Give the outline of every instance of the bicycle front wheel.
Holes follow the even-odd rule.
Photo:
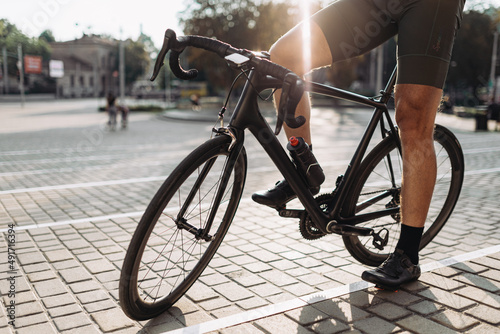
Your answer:
[[[203,272],[219,247],[233,219],[242,194],[246,176],[247,162],[244,147],[236,158],[228,150],[230,138],[226,136],[219,136],[201,145],[180,163],[160,188],[145,212],[133,236],[124,260],[120,279],[119,292],[121,307],[131,319],[142,320],[153,318],[169,308],[184,295]]]
[[[371,151],[362,162],[359,174],[354,177],[356,181],[348,194],[344,208],[347,216],[378,211],[390,208],[399,207],[402,169],[402,158],[394,140],[389,135]],[[424,248],[439,232],[450,216],[459,197],[464,177],[464,162],[463,153],[456,137],[449,130],[436,124],[434,135],[434,142],[438,168],[436,183],[421,242],[420,249]],[[399,239],[400,231],[400,214],[395,214],[368,221],[359,225],[373,229],[380,238],[376,242],[374,236],[342,236],[345,246],[352,256],[362,263],[371,266],[378,266],[393,252]]]

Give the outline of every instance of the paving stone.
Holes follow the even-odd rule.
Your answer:
[[[108,294],[105,292],[101,290],[97,290],[93,291],[87,292],[77,294],[76,296],[79,301],[83,304],[91,303],[104,300],[110,298]]]
[[[329,318],[322,321],[315,323],[309,327],[310,329],[314,331],[314,333],[323,334],[339,333],[347,330],[350,329],[350,326],[337,320],[332,318]]]
[[[22,266],[39,263],[44,263],[48,260],[43,256],[43,254],[39,252],[28,252],[30,253],[25,253],[17,254],[17,260],[21,266]]]
[[[282,292],[282,290],[274,285],[269,283],[265,283],[257,286],[250,287],[249,290],[261,297],[266,297],[278,294]]]
[[[428,315],[434,313],[435,313],[443,308],[444,307],[436,302],[428,301],[429,300],[424,300],[422,301],[408,306],[408,309],[412,311],[416,312],[422,315]]]
[[[346,323],[359,321],[370,316],[370,314],[365,311],[342,300],[338,299],[333,299],[313,304],[312,306],[322,312],[332,317],[342,321]]]
[[[16,307],[16,315],[19,319],[19,317],[23,317],[44,312],[44,310],[42,306],[39,301],[33,301],[35,302],[30,302],[21,304],[17,304]]]
[[[68,304],[70,305],[59,306],[61,307],[56,307],[48,309],[48,314],[53,318],[72,314],[81,313],[82,311],[81,307],[79,305],[75,304]]]
[[[46,314],[42,313],[38,313],[38,314],[29,315],[21,317],[15,319],[16,330],[25,327],[47,323],[49,322],[49,320]]]
[[[482,324],[468,331],[468,334],[500,334],[500,328],[486,324]]]
[[[419,279],[420,282],[440,288],[447,291],[455,290],[464,286],[464,284],[460,282],[459,282],[457,278],[451,279],[432,273],[423,273]]]
[[[343,300],[350,304],[358,307],[363,309],[369,307],[369,306],[373,306],[378,304],[384,302],[383,300],[379,298],[372,294],[368,293],[364,290],[353,292],[339,297]]]
[[[37,300],[36,296],[35,295],[32,291],[26,291],[24,292],[16,293],[15,296],[15,300],[16,304],[20,304],[32,302]],[[3,295],[3,300],[6,306],[9,304],[11,299],[8,294]]]
[[[288,285],[283,287],[283,289],[292,294],[295,296],[304,296],[318,291],[313,287],[307,284],[300,282],[299,283]]]
[[[63,331],[76,328],[83,327],[92,323],[85,313],[78,313],[55,318],[53,320],[54,322],[59,331]]]
[[[41,298],[43,298],[56,295],[63,294],[67,292],[67,290],[64,284],[58,279],[52,279],[50,280],[33,283],[36,291]]]
[[[374,313],[384,319],[391,321],[402,318],[412,313],[404,308],[394,304],[385,302],[384,303],[380,303],[373,306],[368,309],[369,311]]]
[[[57,250],[49,251],[45,252],[45,256],[46,256],[49,262],[55,262],[73,259],[73,255],[66,249],[61,249]]]
[[[95,325],[88,325],[84,326],[76,328],[63,331],[61,334],[82,334],[80,333],[89,334],[102,334],[102,330],[101,332]],[[135,333],[139,332],[138,331],[136,327],[136,331]],[[119,332],[114,332],[117,333]],[[134,333],[129,333],[132,334]]]
[[[197,304],[199,307],[208,312],[231,306],[232,304],[230,301],[225,298],[221,297],[217,297],[219,298],[214,298],[199,302]],[[241,308],[237,307],[238,313],[241,312]],[[213,312],[210,313],[213,314]]]
[[[329,318],[327,314],[321,312],[316,308],[310,305],[303,307],[295,309],[285,312],[285,315],[301,325],[306,327],[307,326],[324,320]]]
[[[100,273],[114,270],[115,268],[113,265],[106,260],[102,259],[103,260],[96,260],[92,261],[84,262],[84,266],[88,269],[91,274],[96,274]]]
[[[239,301],[253,296],[252,293],[240,286],[235,283],[231,282],[227,283],[224,283],[213,287],[213,289],[217,292],[222,296],[223,296],[231,301]]]
[[[84,281],[92,279],[92,276],[83,268],[79,267],[75,267],[75,268],[64,269],[59,271],[59,273],[63,279],[67,284],[69,284],[77,282]]]
[[[226,283],[230,281],[229,278],[224,275],[222,275],[218,273],[211,273],[213,274],[204,275],[199,278],[199,280],[208,286],[214,286],[219,284]]]
[[[183,324],[185,326],[190,326],[205,322],[207,322],[213,320],[213,318],[208,314],[202,311],[198,310],[194,312],[186,314],[181,314],[180,316],[176,316],[176,320]]]
[[[364,333],[389,333],[398,332],[402,329],[395,324],[380,318],[376,317],[372,317],[356,321],[353,325],[354,327],[361,330]]]
[[[397,325],[412,332],[425,334],[429,333],[452,334],[456,333],[456,331],[446,327],[438,323],[417,315],[414,315],[407,318],[405,318],[396,322]]]
[[[90,314],[91,316],[98,325],[103,332],[109,332],[124,328],[133,326],[134,324],[119,308],[113,309]]]
[[[442,304],[455,310],[460,311],[465,309],[476,304],[472,299],[465,298],[461,296],[459,291],[456,294],[435,288],[430,288],[419,293],[420,296],[430,299],[435,302]]]
[[[463,273],[465,274],[458,276],[454,278],[459,281],[476,287],[493,293],[500,291],[500,282],[495,281],[487,279],[478,275],[469,273]]]
[[[53,333],[56,334],[58,333],[51,323],[44,323],[40,324],[26,327],[20,328],[16,330],[17,334],[31,334],[36,333],[45,334],[49,334]]]
[[[446,310],[442,312],[434,315],[430,318],[435,321],[452,329],[459,331],[463,331],[472,327],[479,323],[477,320],[466,315],[452,310]]]
[[[102,289],[102,286],[98,283],[92,280],[86,280],[88,281],[79,282],[69,285],[69,287],[71,291],[77,294],[84,292],[93,291],[97,290]]]
[[[89,303],[84,305],[85,310],[89,313],[92,313],[109,309],[116,307],[116,304],[112,301],[108,299],[109,300],[104,300],[98,301],[94,303]]]
[[[500,325],[500,310],[494,309],[488,306],[484,305],[479,305],[475,307],[466,311],[465,312],[470,315],[483,321],[485,321],[493,325]]]
[[[259,328],[261,328],[269,333],[295,333],[300,334],[309,333],[313,333],[312,331],[304,327],[292,320],[283,315],[277,315],[257,320],[254,324]]]
[[[489,306],[496,308],[500,308],[500,296],[482,290],[471,286],[467,287],[457,291],[456,294],[470,299]]]
[[[76,299],[70,294],[68,293],[66,294],[54,296],[50,296],[42,299],[42,302],[46,308],[51,308],[60,306],[69,305],[75,303],[76,303]]]
[[[261,307],[266,306],[269,304],[265,299],[258,297],[253,297],[238,301],[235,304],[245,310],[255,309]]]
[[[221,295],[212,288],[207,286],[199,281],[198,281],[187,291],[186,296],[187,296],[195,302],[199,302],[214,298],[216,298],[220,296]]]
[[[58,278],[56,274],[52,271],[49,270],[45,271],[44,271],[32,273],[27,275],[28,280],[33,283],[35,282],[44,281],[52,279]]]
[[[272,271],[268,271],[260,273],[259,272],[259,276],[268,281],[280,287],[281,287],[299,282],[295,279],[295,278],[281,271],[277,270],[270,270]]]
[[[251,324],[246,323],[244,324],[224,329],[218,332],[221,334],[236,334],[234,333],[243,334],[260,334],[263,332],[261,331]]]
[[[237,282],[243,286],[245,287],[249,287],[265,283],[265,280],[251,272],[243,270],[239,269],[241,270],[234,271],[226,275],[229,278]]]

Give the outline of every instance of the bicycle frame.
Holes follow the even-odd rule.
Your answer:
[[[354,226],[359,223],[399,212],[399,207],[348,217],[341,217],[340,212],[344,197],[352,182],[352,175],[359,167],[377,127],[380,123],[383,137],[391,134],[401,150],[399,137],[388,111],[387,104],[391,97],[395,82],[396,72],[395,68],[385,88],[377,99],[364,96],[333,87],[311,82],[306,85],[308,92],[349,101],[362,105],[374,107],[372,117],[366,128],[359,144],[344,175],[340,180],[334,192],[334,196],[327,214],[321,210],[296,168],[276,136],[260,112],[258,104],[258,93],[266,89],[280,88],[281,82],[269,76],[263,76],[251,70],[241,96],[236,106],[225,132],[230,134],[233,139],[230,149],[238,151],[230,153],[236,158],[244,142],[244,130],[249,129],[272,160],[287,181],[314,222],[323,233],[334,233],[356,235],[368,235],[372,233],[371,229]],[[284,210],[281,215],[287,217],[295,217],[294,210]],[[384,118],[387,122],[388,129],[385,125]],[[377,200],[383,198],[379,195]]]

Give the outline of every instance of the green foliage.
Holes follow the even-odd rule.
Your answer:
[[[149,55],[146,51],[146,47],[143,41],[139,38],[136,42],[130,39],[125,42],[125,82],[127,86],[131,84],[144,74],[148,67],[150,59]]]
[[[44,40],[49,43],[55,42],[56,41],[54,36],[51,30],[45,30],[40,34],[39,39]]]
[[[184,27],[184,34],[200,35],[215,38],[229,43],[236,47],[254,50],[268,50],[275,41],[282,35],[303,19],[302,14],[297,4],[291,4],[287,2],[281,2],[250,0],[235,1],[231,0],[192,0],[190,5],[181,15],[181,23]],[[189,64],[204,72],[208,80],[217,86],[226,86],[231,82],[233,73],[224,69],[219,57],[209,54],[200,50],[189,50],[188,60]],[[311,8],[312,13],[320,8],[319,0]]]
[[[22,46],[23,55],[34,55],[41,56],[46,61],[50,59],[51,50],[49,45],[46,40],[38,38],[30,38],[22,33],[16,26],[4,19],[0,19],[0,50],[5,46],[9,55],[8,60],[8,72],[12,75],[16,75],[18,70],[16,65],[18,52],[18,45]]]

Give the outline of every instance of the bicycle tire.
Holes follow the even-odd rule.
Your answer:
[[[456,137],[448,129],[436,124],[434,135],[434,140],[437,159],[438,172],[432,200],[419,249],[424,248],[440,231],[449,218],[459,198],[464,176],[464,161],[462,149]],[[343,209],[350,216],[356,214],[358,203],[363,203],[375,194],[392,190],[392,195],[380,202],[374,204],[370,210],[378,210],[396,205],[399,206],[399,200],[402,164],[402,158],[391,135],[381,141],[364,159],[359,169],[359,174],[354,177],[355,182],[347,196]],[[381,250],[374,245],[372,236],[343,236],[344,245],[351,255],[361,263],[372,266],[379,266],[392,253],[399,239],[400,231],[400,218],[398,214],[380,218],[360,224],[360,226],[371,227],[377,232],[383,232],[384,227],[387,231],[387,243]],[[389,156],[392,163],[397,190],[392,186],[388,174],[388,162]]]
[[[231,139],[227,136],[218,136],[204,143],[187,156],[174,170],[159,189],[144,213],[132,238],[123,263],[119,286],[119,297],[121,306],[126,315],[135,320],[144,320],[153,318],[168,309],[183,296],[200,276],[211,260],[219,247],[233,219],[240,201],[246,179],[247,165],[246,153],[243,146],[232,167],[227,167],[231,157],[228,149]],[[222,201],[216,208],[213,202],[224,176],[229,178]],[[215,212],[210,231],[212,238],[209,242],[199,238],[201,232]],[[196,226],[198,234],[188,232]],[[190,201],[186,207],[184,201]],[[186,228],[186,222],[192,227]]]

